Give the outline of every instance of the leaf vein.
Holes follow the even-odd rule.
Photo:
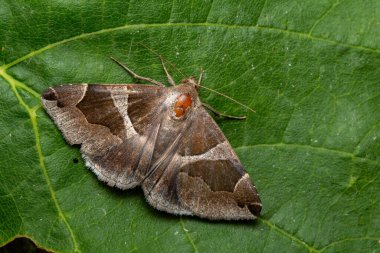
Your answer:
[[[309,36],[312,36],[312,34],[317,25],[334,9],[344,1],[337,0],[339,1],[337,1],[333,4],[323,13],[321,15],[314,23],[310,29],[309,34],[308,32]]]
[[[180,217],[180,224],[183,231],[187,239],[191,245],[193,249],[193,252],[197,253],[199,252],[194,242],[194,241],[186,228],[182,219],[182,217]]]
[[[367,236],[363,237],[357,237],[347,238],[336,241],[333,242],[325,246],[316,252],[322,252],[326,250],[328,248],[333,246],[337,244],[343,243],[349,241],[362,241],[366,240],[379,241],[380,239],[380,237],[376,238],[377,237],[372,237]]]
[[[52,199],[55,207],[58,213],[58,215],[66,227],[70,235],[73,244],[74,252],[80,252],[76,238],[73,231],[64,214],[59,204],[49,176],[45,164],[39,134],[36,111],[41,106],[38,106],[31,108],[26,104],[17,90],[17,88],[21,82],[17,81],[3,70],[0,71],[0,75],[4,80],[8,82],[12,90],[20,104],[27,112],[29,116],[34,134],[37,153],[40,167],[44,176],[46,182]]]
[[[293,144],[278,142],[280,143],[264,144],[259,144],[240,146],[235,148],[235,150],[244,149],[246,149],[258,147],[289,147],[305,149],[311,149],[316,151],[331,152],[337,153],[343,156],[352,158],[353,159],[363,160],[370,163],[373,163],[378,166],[380,165],[380,161],[375,160],[367,158],[357,156],[353,153],[345,151],[338,150],[321,147],[314,146],[302,144]]]
[[[5,70],[27,59],[31,58],[44,52],[48,50],[67,43],[81,39],[97,35],[114,32],[122,30],[131,29],[141,29],[171,27],[218,27],[230,29],[246,29],[267,30],[273,32],[283,33],[288,35],[299,36],[308,39],[313,40],[317,40],[362,50],[369,51],[380,55],[380,50],[378,49],[353,44],[340,42],[335,40],[322,37],[319,37],[296,31],[285,30],[281,28],[268,27],[262,26],[238,25],[232,25],[212,23],[157,23],[155,24],[141,24],[125,25],[117,27],[109,28],[102,29],[94,32],[84,33],[55,42],[33,51],[5,65],[1,66],[2,69]]]
[[[369,138],[372,132],[373,132],[378,129],[376,128],[380,126],[380,122],[378,122],[378,123],[374,125],[366,132],[358,143],[356,147],[355,146],[354,154],[356,154],[360,152],[360,148],[362,143],[368,139],[366,138]]]
[[[208,23],[209,17],[211,13],[212,7],[213,9],[214,0],[212,0],[209,8],[207,14],[206,18],[204,23]]]
[[[260,19],[263,13],[267,3],[267,0],[264,0],[264,3],[260,11],[260,14],[259,14],[257,19],[255,23],[256,23],[256,27],[257,26]]]
[[[281,234],[295,242],[296,242],[301,245],[308,249],[309,252],[317,252],[318,250],[313,247],[300,239],[294,235],[279,227],[268,220],[258,217],[258,220],[265,224],[266,225],[271,229]]]

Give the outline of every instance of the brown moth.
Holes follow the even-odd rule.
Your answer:
[[[161,83],[152,79],[139,76],[126,67],[122,66],[137,79],[150,82],[154,85],[127,84],[121,85],[75,84],[48,88],[42,95],[42,105],[61,131],[67,142],[72,145],[77,144],[81,145],[81,152],[86,164],[99,178],[110,186],[126,189],[141,186],[148,202],[157,209],[170,213],[184,215],[193,215],[213,220],[226,220],[255,219],[260,213],[262,205],[256,189],[231,146],[215,122],[203,107],[198,95],[199,82],[193,77],[187,78],[177,86],[162,63],[165,72],[171,87],[166,87]]]

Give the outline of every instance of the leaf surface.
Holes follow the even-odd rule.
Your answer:
[[[379,252],[380,196],[380,2],[375,0],[315,1],[160,1],[17,1],[0,0],[0,245],[5,245],[16,237],[25,236],[31,238],[39,247],[58,252],[342,252]],[[104,186],[84,165],[77,147],[70,147],[41,107],[39,95],[45,88],[64,83],[133,83],[133,79],[111,61],[110,56],[117,57],[138,73],[162,81],[166,81],[156,54],[162,54],[177,83],[184,77],[199,74],[201,67],[205,69],[204,86],[217,90],[255,109],[255,114],[218,95],[202,89],[201,99],[224,113],[249,116],[246,121],[217,120],[259,190],[263,203],[262,216],[255,222],[211,222],[195,218],[170,215],[155,210],[147,204],[140,189],[122,191]]]

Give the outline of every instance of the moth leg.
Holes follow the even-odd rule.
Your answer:
[[[143,77],[135,73],[126,66],[124,65],[119,61],[112,57],[110,58],[114,61],[125,70],[135,78],[140,80],[149,82],[156,85],[164,87],[165,86],[161,83],[153,79],[145,77]]]
[[[173,79],[168,72],[164,64],[162,56],[160,54],[159,58],[160,56],[161,63],[167,77],[168,81],[169,84],[173,86],[175,86],[176,85]]]
[[[202,103],[202,104],[204,107],[212,112],[217,116],[231,119],[240,120],[246,119],[246,116],[237,116],[227,115],[220,112],[215,109],[209,105],[205,103]]]
[[[202,85],[201,84],[202,79],[203,77],[204,71],[202,67],[200,69],[200,75],[198,81],[198,86]]]

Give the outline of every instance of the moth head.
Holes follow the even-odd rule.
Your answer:
[[[200,85],[196,78],[194,77],[190,77],[181,81],[181,84],[189,85],[193,86],[196,90],[198,90]]]

